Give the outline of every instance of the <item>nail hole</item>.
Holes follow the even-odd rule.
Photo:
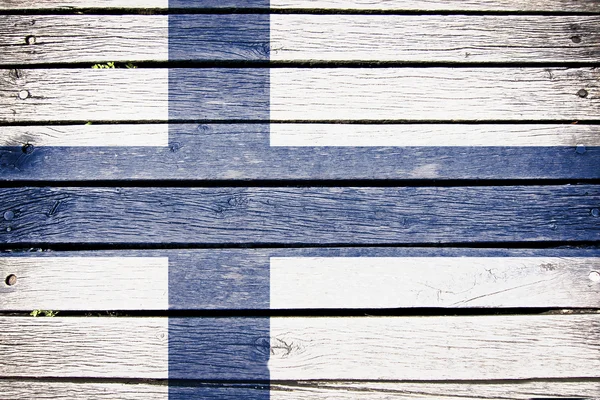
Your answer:
[[[584,89],[580,89],[577,93],[578,96],[582,98],[586,98],[588,95],[588,91]]]
[[[596,271],[591,271],[589,274],[589,279],[594,282],[600,282],[600,272]]]
[[[34,150],[34,146],[31,144],[27,144],[22,147],[22,152],[25,154],[31,154]]]
[[[36,37],[32,35],[30,35],[25,38],[26,45],[32,45],[36,44]]]
[[[576,35],[574,36],[572,36],[571,39],[573,43],[580,43],[582,40],[580,36]]]
[[[11,221],[14,217],[15,215],[13,211],[9,210],[4,213],[3,216],[6,221]]]
[[[5,280],[6,285],[11,286],[15,285],[17,283],[17,279],[16,275],[12,274],[8,276],[7,277]]]
[[[18,97],[23,100],[27,99],[30,95],[30,94],[27,90],[23,90],[18,93]]]

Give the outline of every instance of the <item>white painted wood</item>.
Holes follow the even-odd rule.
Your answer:
[[[270,318],[271,342],[269,367],[271,380],[332,380],[478,380],[556,378],[597,378],[600,366],[598,332],[600,314],[575,314],[571,315],[546,315],[435,317]],[[0,359],[0,376],[29,377],[167,378],[169,364],[179,370],[184,370],[191,356],[180,352],[167,360],[167,318],[62,318],[0,317],[2,352]],[[199,330],[182,332],[170,330],[170,334],[181,334],[186,336],[169,340],[185,340],[191,354],[214,345],[218,352],[218,360],[225,360],[230,352],[237,365],[223,366],[225,376],[231,377],[234,371],[242,377],[252,379],[243,360],[236,357],[241,352],[263,351],[260,332],[253,333],[251,317],[241,325],[222,320],[223,327],[234,326],[236,332]],[[195,379],[218,379],[221,373],[209,366],[212,373]],[[250,371],[256,371],[256,360],[248,360],[252,365]],[[194,360],[196,366],[206,364],[207,360]],[[256,324],[264,327],[264,320],[258,318]]]
[[[267,388],[259,385],[227,383],[219,385],[214,384],[203,387],[183,386],[171,389],[175,399],[179,393],[199,396],[206,394],[206,398],[223,398],[232,399],[245,397],[250,399],[253,394],[260,398],[264,396],[274,400],[331,400],[332,398],[344,400],[431,399],[454,400],[458,397],[490,399],[491,400],[530,400],[534,398],[555,398],[562,397],[595,399],[600,391],[600,382],[583,381],[517,381],[502,383],[483,382],[479,383],[407,382],[371,382],[329,381],[271,382]],[[0,381],[0,392],[8,399],[99,400],[167,400],[169,388],[166,384],[128,383],[64,382],[7,379]]]
[[[599,57],[596,50],[600,45],[600,16],[531,16],[511,15],[507,16],[371,15],[338,15],[272,14],[270,18],[270,59],[277,61],[391,61],[408,62],[594,62]],[[263,56],[242,45],[221,38],[219,24],[204,28],[206,16],[185,15],[173,17],[185,21],[186,30],[178,27],[169,31],[169,15],[0,15],[0,59],[2,63],[15,65],[37,63],[121,61],[169,61],[169,39],[176,39],[171,44],[178,60],[243,59],[255,59]],[[264,27],[259,19],[241,15],[239,23],[248,25],[247,30],[262,40]],[[180,51],[179,46],[191,41],[198,44],[193,51]],[[197,40],[196,35],[206,35]]]
[[[169,132],[168,124],[152,124],[140,125],[136,124],[102,125],[93,125],[82,125],[11,126],[0,126],[0,146],[22,146],[28,144],[38,146],[96,147],[100,146],[121,147],[131,146],[142,147],[157,147],[168,146]]]
[[[72,310],[168,310],[168,257],[5,257],[0,257],[0,310],[32,310],[37,309],[66,311]],[[16,276],[17,284],[10,286],[6,285],[5,278],[11,275]]]
[[[600,383],[587,381],[552,382],[542,381],[533,382],[529,381],[501,383],[483,382],[479,383],[403,382],[329,382],[310,381],[286,384],[271,383],[270,400],[293,400],[326,399],[353,400],[424,399],[454,400],[461,398],[495,400],[508,400],[512,399],[529,400],[536,398],[579,398],[583,397],[591,399],[596,398],[600,392]]]
[[[359,146],[365,147],[386,146],[418,146],[451,147],[468,146],[472,147],[503,146],[525,147],[534,146],[600,146],[600,127],[593,125],[496,125],[485,124],[477,125],[455,124],[395,124],[391,125],[347,124],[320,124],[270,124],[270,145],[276,147],[336,147]]]
[[[588,307],[591,301],[600,307],[600,284],[589,279],[590,271],[600,271],[600,258],[482,257],[304,257],[271,257],[270,262],[270,305],[272,309],[315,308],[386,308],[421,307],[521,307],[525,304],[529,307],[560,307],[566,304],[583,307]]]
[[[274,120],[320,121],[329,120],[555,120],[600,119],[600,70],[591,68],[344,68],[275,68],[270,71],[270,117]],[[264,77],[252,70],[210,70],[205,78],[197,77],[197,82],[187,81],[169,93],[168,69],[123,69],[105,70],[83,69],[33,70],[0,70],[0,122],[45,121],[132,121],[165,121],[169,114],[169,105],[177,118],[192,119],[251,119],[264,118],[263,99],[253,100],[242,88],[263,85]],[[207,92],[210,85],[221,88],[219,93]],[[191,71],[178,71],[183,80]]]
[[[518,0],[402,0],[271,0],[269,5],[273,8],[334,9],[361,10],[405,10],[418,11],[425,10],[429,11],[440,10],[493,11],[598,11],[598,3],[594,0],[530,0],[526,1]]]
[[[273,120],[454,120],[531,120],[588,119],[600,117],[600,71],[593,69],[485,68],[387,68],[367,69],[332,68],[300,69],[282,68],[272,70],[270,78],[270,112]],[[582,89],[586,90],[586,97],[579,97],[578,92]]]
[[[0,376],[17,377],[99,377],[142,378],[166,378],[168,374],[168,318],[72,317],[0,317],[0,341],[1,345]]]
[[[25,0],[2,0],[0,3],[0,9],[62,9],[93,8],[168,8],[169,3],[168,0]]]
[[[309,61],[316,60],[339,61],[403,61],[426,62],[577,62],[597,60],[599,54],[595,51],[600,45],[600,17],[544,16],[500,16],[372,15],[297,15],[274,14],[270,18],[270,31],[271,59],[281,61]],[[570,28],[577,26],[577,31]]]
[[[18,70],[0,70],[0,121],[110,121],[114,120],[137,121],[167,121],[169,96],[168,69],[89,69],[58,69],[46,70],[40,69]]]
[[[168,16],[164,15],[67,15],[63,16],[51,15],[2,15],[0,19],[0,46],[0,52],[3,64],[16,64],[70,62],[80,62],[168,60],[168,43],[169,35]],[[26,45],[33,40],[34,44]]]
[[[525,2],[521,0],[374,0],[270,0],[270,7],[278,9],[296,9],[300,8],[311,9],[346,9],[369,10],[409,10],[413,11],[424,10],[432,11],[437,10],[496,11],[570,11],[592,12],[600,10],[596,0],[531,0]],[[168,8],[168,0],[26,0],[3,0],[0,4],[0,9],[17,9],[80,8]],[[187,7],[203,7],[188,1]],[[245,7],[244,2],[237,2],[235,7]],[[212,7],[220,7],[219,2],[214,2]],[[250,7],[257,7],[254,3]],[[225,2],[225,5],[233,3]]]
[[[600,366],[598,332],[599,315],[582,315],[520,316],[432,317],[387,318],[271,318],[271,357],[269,363],[271,379],[346,379],[391,380],[446,380],[511,379],[575,377],[597,377]]]

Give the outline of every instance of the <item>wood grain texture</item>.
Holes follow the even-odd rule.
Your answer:
[[[286,308],[295,309],[310,308],[451,307],[455,308],[488,307],[598,308],[600,304],[600,283],[590,280],[590,272],[600,271],[599,252],[595,250],[565,249],[522,250],[395,248],[331,248],[327,249],[222,249],[188,250],[53,252],[4,254],[0,260],[0,311],[29,311],[33,309],[70,310],[241,310]],[[9,287],[3,283],[10,274],[17,276],[17,284]],[[335,274],[347,260],[348,267],[345,274]],[[385,260],[391,268],[385,269],[382,265]],[[349,299],[346,292],[351,292],[354,297]],[[168,303],[166,298],[168,280]]]
[[[84,125],[24,126],[0,126],[0,146],[11,147],[22,147],[26,145],[37,146],[82,147],[164,147],[168,146],[169,136],[169,128],[165,124],[137,125],[117,124],[119,125]],[[588,142],[583,136],[582,143]]]
[[[501,16],[303,15],[276,14],[176,15],[112,15],[108,16],[86,15],[31,16],[9,15],[0,16],[0,55],[4,64],[28,64],[62,62],[136,61],[195,61],[218,60],[333,61],[462,62],[594,62],[600,55],[600,16]]]
[[[271,60],[286,61],[290,60],[363,61],[466,62],[569,62],[596,61],[600,54],[600,18],[595,17],[501,16],[449,16],[345,15],[289,15],[273,14],[270,23]]]
[[[10,188],[0,189],[0,210],[10,210],[14,217],[0,221],[0,243],[192,243],[197,244],[220,243],[366,244],[403,243],[467,243],[531,241],[597,241],[600,236],[600,220],[597,216],[600,203],[600,193],[598,185],[548,186],[473,187],[418,187],[354,188],[350,187],[296,188]]]
[[[0,334],[1,347],[0,376],[9,377],[100,377],[165,378],[168,367],[168,322],[166,318],[79,318],[57,317],[52,318],[12,317],[0,317],[3,328]]]
[[[265,379],[256,371],[269,369],[270,379],[296,380],[311,379],[463,380],[559,378],[597,378],[600,364],[597,333],[600,316],[596,314],[582,315],[440,317],[314,318],[169,318],[168,347],[164,338],[166,318],[37,318],[1,317],[3,356],[0,360],[0,372],[3,376],[42,377],[166,378],[177,379],[228,380],[235,379],[252,380]],[[85,334],[87,341],[76,340]],[[167,346],[170,360],[165,360]]]
[[[0,121],[7,122],[21,121],[68,120],[82,121],[123,120],[129,121],[138,120],[166,120],[168,116],[168,71],[164,69],[145,70],[141,69],[91,69],[14,70],[0,70]]]
[[[110,16],[102,15],[0,15],[0,55],[3,64],[33,64],[37,63],[122,61],[163,60],[168,59],[168,37],[169,29],[167,16],[127,15]]]
[[[378,68],[372,69],[332,68],[208,69],[133,69],[95,70],[91,69],[29,70],[0,70],[0,122],[52,121],[165,121],[168,117],[173,120],[297,120],[301,121],[356,120],[447,120],[594,120],[600,118],[599,71],[593,68],[459,68]]]
[[[147,310],[166,309],[168,305],[168,257],[63,257],[41,258],[26,257],[19,258],[0,257],[0,273],[3,278],[13,274],[17,279],[17,283],[9,287],[4,281],[0,288],[0,310],[32,310],[36,309],[49,310]]]
[[[0,147],[0,181],[28,181],[165,180],[308,179],[548,179],[600,179],[600,146],[596,145],[600,131],[597,125],[571,124],[520,125],[462,124],[399,124],[387,125],[321,124],[183,124],[99,125],[88,126],[75,125],[17,126],[0,126],[0,141],[6,147]],[[168,129],[169,147],[144,147],[163,139],[163,132]],[[119,147],[96,148],[83,145],[114,140]],[[51,144],[62,144],[70,147],[43,147]],[[419,144],[424,147],[406,147]]]
[[[14,0],[3,0],[0,4],[0,9],[10,10],[21,9],[75,9],[82,8],[86,9],[95,8],[168,8],[169,0],[79,0],[30,0],[26,1]]]
[[[168,7],[181,8],[256,8],[263,9],[271,7],[278,9],[286,8],[297,9],[345,9],[366,10],[457,11],[531,11],[578,12],[599,12],[600,8],[596,0],[534,0],[525,2],[518,0],[495,0],[491,1],[473,0],[418,0],[414,1],[400,0],[273,0],[269,2],[262,0],[118,0],[102,0],[98,1],[84,0],[3,0],[0,4],[0,9],[47,9],[64,8],[68,9],[85,8],[156,8],[163,9]]]
[[[273,69],[270,75],[270,115],[273,120],[488,120],[535,120],[590,119],[599,116],[600,96],[598,96],[600,71],[593,69],[500,69],[404,68],[362,69],[286,69]],[[579,97],[578,92],[584,88],[587,94],[585,98]]]
[[[600,273],[600,259],[544,258],[441,258],[418,257],[414,258],[380,257],[272,257],[270,261],[270,305],[272,309],[382,308],[421,307],[510,307],[534,306],[545,307],[556,304],[562,294],[575,295],[570,291],[579,289],[587,292],[581,296],[595,303],[593,307],[600,305],[600,284],[588,278]],[[576,279],[569,279],[569,273],[564,273],[571,268],[580,271]]]
[[[575,147],[579,145],[592,147],[600,146],[600,127],[592,126],[562,125],[476,125],[454,124],[414,125],[406,124],[270,124],[270,145],[278,147],[386,147],[390,146],[407,147],[527,147],[566,146]]]
[[[236,384],[232,383],[212,384],[197,383],[189,386],[168,386],[159,384],[137,383],[133,384],[113,383],[83,383],[40,381],[24,381],[9,379],[0,381],[0,391],[8,398],[21,399],[28,398],[60,400],[75,399],[112,400],[116,397],[123,400],[160,400],[173,399],[177,400],[206,399],[236,400],[241,398],[255,400],[269,399],[278,400],[298,400],[313,399],[322,400],[334,398],[344,400],[425,399],[440,399],[447,400],[468,397],[496,400],[528,400],[541,397],[550,398],[596,398],[600,387],[600,383],[596,381],[516,381],[505,383],[445,383],[441,382],[403,383],[335,381],[306,381],[282,383],[274,381],[269,384]]]

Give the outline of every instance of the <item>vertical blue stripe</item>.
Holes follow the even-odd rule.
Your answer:
[[[270,396],[269,388],[270,326],[269,318],[169,318],[169,399],[235,399],[268,400]],[[269,68],[247,70],[242,63],[233,69],[226,65],[196,66],[169,69],[169,121],[238,120],[270,120]],[[169,61],[185,60],[189,54],[196,54],[198,60],[268,61],[270,44],[269,14],[194,15],[190,16],[171,14],[169,18]],[[198,285],[201,271],[206,277],[206,269],[212,269],[211,280],[199,283],[202,293],[197,297],[214,303],[235,304],[252,295],[251,302],[258,308],[269,310],[269,273],[268,264],[255,267],[256,277],[235,284],[235,272],[215,258],[185,263],[185,268],[169,271],[169,308],[185,309],[185,305],[179,304],[177,294]],[[270,2],[263,0],[169,0],[170,9],[189,7],[225,7],[268,8]],[[256,381],[256,384],[227,389],[216,385],[201,384],[197,381]],[[202,157],[203,147],[179,152],[181,144],[170,140],[171,152]],[[173,126],[170,122],[169,137],[173,138]],[[200,128],[197,135],[210,135]],[[243,292],[248,285],[253,289],[249,292]]]

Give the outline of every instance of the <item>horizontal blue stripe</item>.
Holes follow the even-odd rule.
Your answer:
[[[587,147],[579,152],[575,147],[317,147],[288,148],[269,146],[269,128],[268,124],[220,125],[170,124],[169,129],[170,147],[33,147],[25,153],[21,147],[0,147],[0,181],[19,180],[84,180],[173,179],[196,180],[265,179],[269,180],[288,179],[432,179],[440,179],[600,179],[600,147]]]

